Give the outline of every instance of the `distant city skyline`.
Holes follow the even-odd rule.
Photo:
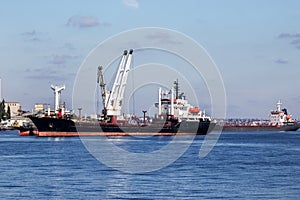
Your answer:
[[[48,1],[19,1],[2,1],[2,10],[0,14],[0,20],[2,28],[0,40],[0,96],[7,101],[19,101],[24,110],[32,110],[35,103],[50,103],[53,107],[54,97],[51,85],[66,85],[66,89],[62,93],[61,100],[66,103],[69,108],[72,104],[72,95],[74,82],[79,68],[86,57],[97,45],[112,36],[124,31],[142,27],[160,27],[175,30],[187,35],[205,48],[218,67],[224,82],[227,98],[227,118],[268,118],[269,111],[276,108],[276,102],[280,99],[283,105],[296,119],[300,119],[300,95],[297,90],[300,86],[299,74],[300,54],[300,1],[294,0],[282,1],[278,0],[252,1],[240,0],[184,1],[180,0],[170,1],[123,0],[111,1],[98,0],[84,1],[58,0]],[[207,91],[203,91],[204,95],[200,107],[209,111],[210,100],[207,96]],[[165,43],[167,39],[162,35],[154,37],[160,37]],[[200,96],[201,89],[195,88]],[[73,108],[76,113],[78,108]]]

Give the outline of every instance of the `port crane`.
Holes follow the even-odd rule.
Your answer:
[[[121,110],[123,102],[124,95],[125,89],[127,82],[128,74],[130,70],[132,59],[133,50],[131,48],[129,51],[125,50],[122,56],[113,85],[111,91],[109,91],[106,89],[102,70],[102,66],[98,67],[98,74],[97,81],[100,86],[101,90],[102,99],[103,107],[103,112],[104,120],[114,124],[118,123],[117,122],[117,116],[121,116]]]

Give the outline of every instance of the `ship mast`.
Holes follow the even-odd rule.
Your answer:
[[[281,111],[281,106],[282,104],[280,100],[277,102],[277,111]]]
[[[175,87],[174,85],[175,93],[175,98],[178,99],[179,95],[179,83],[177,78],[174,82]]]

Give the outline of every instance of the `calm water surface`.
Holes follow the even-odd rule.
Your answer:
[[[288,133],[223,133],[217,144],[207,157],[199,159],[198,155],[204,136],[197,136],[190,148],[176,162],[158,171],[140,174],[130,174],[121,172],[108,167],[96,160],[86,149],[79,138],[52,138],[20,137],[14,132],[0,132],[0,199],[7,199],[298,199],[300,195],[300,132]],[[115,139],[120,148],[137,152],[149,151],[159,149],[169,142],[173,138],[167,137],[158,137],[140,138],[124,137]],[[187,139],[182,136],[182,143]]]

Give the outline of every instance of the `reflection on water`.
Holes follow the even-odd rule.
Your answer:
[[[108,167],[98,161],[87,151],[79,138],[53,138],[19,137],[16,132],[0,132],[0,199],[72,199],[201,199],[255,199],[259,198],[268,199],[297,199],[300,195],[300,136],[299,132],[291,133],[223,133],[217,144],[210,154],[203,159],[199,159],[198,155],[204,136],[197,136],[189,149],[173,164],[158,171],[140,174],[127,174]],[[172,137],[149,137],[145,138],[125,137],[107,138],[121,148],[134,152],[149,152],[161,148],[171,141]],[[177,144],[187,142],[187,138],[182,137]],[[103,149],[109,153],[110,149]]]

